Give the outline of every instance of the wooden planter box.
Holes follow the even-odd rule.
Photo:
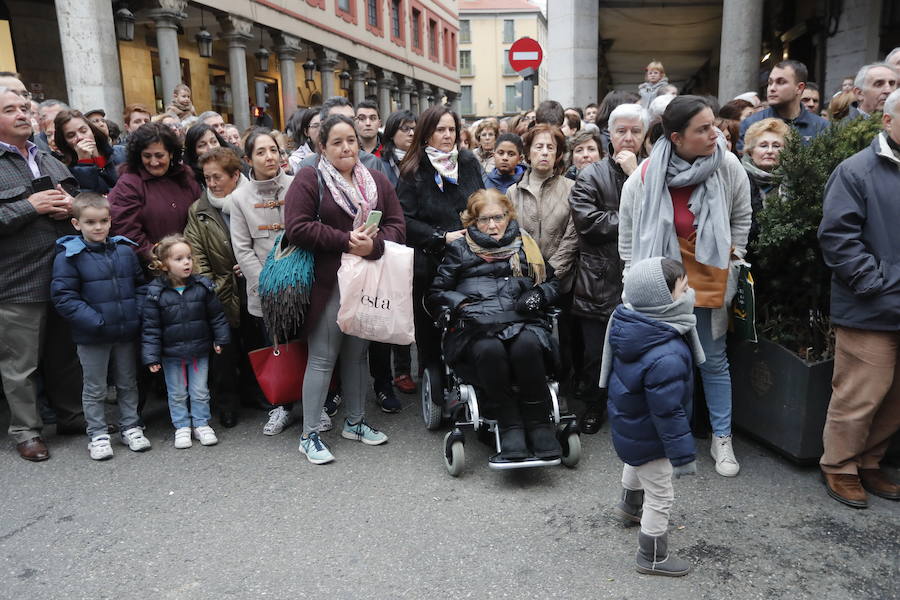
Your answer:
[[[831,393],[831,384],[834,360],[808,363],[778,344],[762,339],[756,344],[729,339],[728,350],[733,388],[733,426],[799,464],[816,464],[823,453],[822,435]]]

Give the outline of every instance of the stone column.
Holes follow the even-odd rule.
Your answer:
[[[300,39],[291,35],[280,33],[274,37],[275,49],[280,63],[282,102],[284,118],[285,123],[297,109],[296,57],[300,49]]]
[[[432,88],[427,84],[423,82],[418,82],[418,92],[420,112],[432,107],[433,103],[428,100],[428,96],[432,94]]]
[[[366,93],[366,88],[365,83],[368,76],[369,63],[354,59],[349,62],[351,80],[352,100],[354,104],[357,104],[365,99]]]
[[[447,97],[447,102],[453,112],[455,112],[458,116],[460,113],[460,104],[459,93],[449,91],[446,93]]]
[[[251,125],[250,116],[248,78],[246,60],[246,45],[252,38],[252,21],[233,15],[227,15],[219,19],[223,29],[222,38],[228,42],[229,65],[232,99],[233,121],[239,131],[243,131]]]
[[[151,10],[148,14],[155,23],[162,85],[161,95],[164,105],[171,101],[175,86],[182,82],[177,31],[179,23],[187,17],[186,10],[187,0],[157,0],[159,7]]]
[[[400,108],[404,110],[411,110],[411,94],[414,89],[408,77],[400,77]]]
[[[323,101],[333,96],[337,95],[334,84],[335,80],[334,72],[339,63],[339,55],[337,51],[322,48],[317,53],[316,65],[320,73],[322,88]]]
[[[591,102],[599,102],[597,69],[599,50],[599,7],[601,3],[596,0],[555,0],[547,4],[548,28],[548,45],[544,53],[549,78],[548,85],[554,99],[558,100],[563,106],[584,106]]]
[[[433,106],[440,106],[444,104],[443,99],[446,93],[444,89],[439,87],[434,87],[434,99]]]
[[[749,91],[758,91],[759,87],[758,76],[761,53],[761,36],[763,24],[763,0],[724,0],[723,6],[718,96],[723,103],[730,101],[738,94]]]
[[[421,112],[420,105],[419,95],[416,87],[411,84],[412,90],[410,93],[410,109],[413,113],[417,115]]]
[[[112,9],[109,0],[59,0],[55,2],[68,96],[68,103],[85,111],[94,108],[103,108],[109,115],[121,115],[124,108],[122,85]]]
[[[381,75],[377,80],[379,112],[382,120],[385,120],[392,111],[392,99],[391,97],[392,89],[395,83],[391,72],[386,70],[381,70]]]

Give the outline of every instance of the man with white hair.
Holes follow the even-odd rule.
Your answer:
[[[611,112],[608,122],[610,147],[603,150],[609,153],[601,160],[585,166],[578,176],[569,198],[573,222],[577,231],[580,256],[576,269],[572,309],[581,329],[584,348],[583,368],[575,392],[584,402],[585,410],[580,419],[582,433],[594,434],[599,431],[605,419],[606,407],[606,390],[599,388],[600,369],[607,326],[610,315],[621,300],[622,265],[618,252],[618,209],[622,188],[628,176],[636,170],[649,124],[648,113],[638,104],[625,103],[618,106]]]
[[[892,67],[897,71],[900,72],[900,47],[896,47],[887,55],[884,62],[888,64]]]
[[[859,70],[854,81],[854,91],[858,101],[856,106],[851,108],[850,112],[844,121],[853,120],[861,115],[868,119],[873,113],[882,110],[887,97],[898,87],[898,75],[895,69],[886,63],[873,63],[864,66]]]
[[[867,492],[894,501],[900,500],[900,487],[879,467],[892,435],[900,429],[900,261],[900,239],[896,234],[896,224],[900,222],[900,206],[896,192],[900,185],[900,90],[894,90],[884,102],[883,129],[869,147],[843,161],[832,174],[826,186],[822,220],[818,233],[824,260],[832,271],[831,318],[835,331],[835,360],[832,384],[833,390],[823,434],[824,450],[820,463],[829,497],[855,508],[867,508]]]

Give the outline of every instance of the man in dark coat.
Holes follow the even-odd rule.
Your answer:
[[[895,228],[900,221],[900,205],[896,191],[900,186],[900,90],[894,90],[885,102],[883,119],[884,131],[877,136],[870,146],[841,163],[830,178],[826,187],[822,220],[818,234],[824,260],[832,270],[831,317],[836,333],[833,391],[823,435],[824,453],[820,461],[828,494],[840,502],[856,508],[866,508],[867,492],[892,500],[900,500],[900,487],[879,467],[891,437],[900,427],[900,258],[900,245]]]
[[[69,222],[72,199],[68,192],[77,189],[75,180],[64,165],[29,141],[32,132],[29,101],[8,88],[0,88],[0,272],[4,285],[0,287],[0,378],[10,411],[9,433],[15,439],[20,457],[33,462],[49,459],[49,451],[41,436],[43,424],[38,408],[38,370],[43,377],[45,394],[56,411],[58,432],[81,433],[85,428],[81,406],[81,371],[68,327],[50,306],[50,282],[57,238],[75,232]]]

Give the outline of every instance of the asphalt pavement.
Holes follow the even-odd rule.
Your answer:
[[[246,409],[236,429],[217,428],[220,445],[176,451],[164,401],[153,401],[144,412],[153,449],[138,455],[114,440],[115,458],[100,463],[89,460],[85,437],[58,437],[47,427],[52,459],[36,464],[20,460],[11,441],[0,446],[0,598],[99,599],[389,598],[742,599],[900,599],[900,503],[873,498],[867,511],[847,508],[826,496],[816,468],[800,468],[740,435],[734,442],[742,473],[731,480],[715,474],[707,440],[698,440],[699,475],[678,480],[670,527],[670,548],[693,564],[695,571],[680,580],[640,575],[634,569],[637,529],[622,527],[610,512],[619,495],[621,466],[612,448],[607,424],[598,435],[583,436],[583,459],[576,469],[557,467],[511,472],[491,471],[486,462],[492,451],[470,435],[466,447],[467,468],[461,478],[450,478],[442,462],[442,433],[423,428],[417,396],[403,396],[404,411],[394,416],[381,413],[370,397],[368,419],[391,437],[387,444],[374,448],[340,438],[338,430],[325,434],[337,459],[331,465],[313,466],[297,451],[298,425],[273,438],[262,435],[265,412]],[[7,428],[6,406],[0,408],[0,427]]]

